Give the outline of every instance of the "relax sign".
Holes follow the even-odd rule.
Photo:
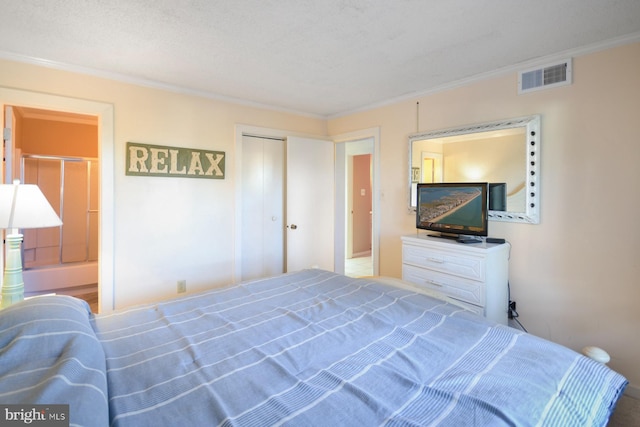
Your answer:
[[[225,153],[218,151],[209,151],[176,147],[171,147],[127,142],[126,175],[145,176],[164,176],[217,179],[224,179],[225,169]]]

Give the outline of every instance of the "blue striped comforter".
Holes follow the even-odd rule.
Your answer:
[[[0,311],[0,405],[17,405],[26,412],[33,409],[32,404],[53,405],[69,405],[69,426],[108,426],[108,396],[106,374],[105,355],[90,323],[90,309],[86,302],[72,297],[58,296],[47,296],[23,301]],[[28,425],[17,421],[8,421],[4,407],[0,412],[0,425]],[[44,425],[34,421],[30,425]]]
[[[62,296],[38,297],[0,311],[0,405],[19,404],[29,411],[29,404],[68,404],[71,426],[254,426],[277,425],[306,426],[355,426],[360,425],[439,426],[604,426],[627,381],[615,372],[566,348],[507,327],[490,323],[456,306],[431,297],[373,281],[354,279],[319,270],[309,270],[94,317],[84,301]]]
[[[263,426],[268,425],[323,426],[429,426],[571,426],[604,425],[627,382],[621,375],[566,348],[510,328],[488,322],[456,306],[428,296],[365,279],[355,279],[320,270],[309,270],[211,291],[158,304],[142,306],[92,318],[92,326],[105,354],[110,424],[114,426]]]

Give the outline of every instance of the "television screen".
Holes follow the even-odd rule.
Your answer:
[[[506,190],[506,183],[489,183],[489,210],[503,211],[507,211]]]
[[[436,183],[432,184],[417,184],[416,228],[421,229],[435,231],[447,234],[460,235],[487,236],[488,226],[488,183]]]

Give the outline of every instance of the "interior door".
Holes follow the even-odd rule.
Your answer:
[[[310,268],[319,268],[334,271],[334,251],[335,155],[335,147],[332,141],[293,137],[287,137],[286,189],[286,212],[287,216],[286,257],[287,272]]]
[[[284,273],[284,141],[270,138],[264,138],[245,135],[242,141],[242,233],[241,278],[247,280]]]

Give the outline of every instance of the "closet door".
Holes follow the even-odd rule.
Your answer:
[[[286,259],[288,272],[315,267],[334,271],[334,240],[335,166],[335,146],[333,141],[319,140],[294,137],[287,137],[286,183],[287,189],[286,209],[287,215],[287,236]]]
[[[250,136],[244,136],[242,142],[242,209],[241,274],[242,280],[247,280],[281,274],[284,270],[284,141]]]

